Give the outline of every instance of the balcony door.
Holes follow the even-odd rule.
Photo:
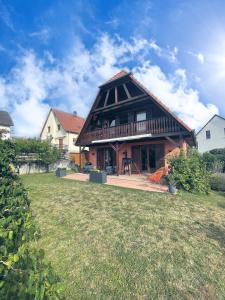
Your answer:
[[[147,116],[146,111],[139,111],[141,112],[137,112],[136,115],[136,131],[140,133],[145,132],[146,130],[146,122],[145,122],[147,118]]]
[[[162,144],[149,144],[151,145],[146,145],[136,146],[132,147],[132,158],[134,163],[132,166],[132,172],[136,174],[137,170],[143,172],[148,172],[152,173],[153,172],[159,168],[164,166],[164,145]]]
[[[105,170],[106,168],[106,167],[110,166],[114,168],[116,165],[116,157],[115,152],[111,147],[108,147],[104,148],[99,148],[97,151],[97,168],[101,170]]]

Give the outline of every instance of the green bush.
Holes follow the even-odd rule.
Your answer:
[[[211,176],[210,181],[210,185],[212,190],[221,191],[225,192],[225,175],[223,174],[215,174]]]
[[[207,171],[212,172],[210,173],[222,172],[223,170],[223,165],[222,161],[219,160],[216,156],[209,152],[205,152],[202,156],[204,162],[206,166]]]
[[[19,140],[14,140],[13,142],[15,146],[16,155],[21,156],[19,155],[23,155],[36,154],[37,161],[38,160],[43,163],[48,167],[49,167],[49,165],[54,163],[59,159],[61,155],[61,151],[58,149],[54,147],[52,147],[48,141],[44,141],[35,139],[17,139]]]
[[[43,250],[38,250],[34,247],[37,239],[40,233],[35,224],[31,213],[30,204],[27,194],[19,177],[13,173],[14,171],[13,164],[15,164],[15,145],[10,142],[0,140],[0,230],[0,299],[35,299],[39,300],[44,299],[59,299],[59,288],[58,279],[49,264],[44,263],[44,254]]]
[[[207,193],[210,191],[209,178],[209,173],[206,169],[205,164],[201,156],[197,151],[191,152],[186,154],[185,152],[181,151],[180,155],[175,157],[170,158],[170,164],[172,168],[172,175],[174,179],[177,184],[177,187],[185,190],[189,192],[202,193]]]
[[[221,164],[221,168],[222,170],[220,171],[225,172],[225,148],[221,148],[219,149],[214,149],[209,152],[213,155],[214,155],[215,158],[216,156],[217,162],[218,160]]]

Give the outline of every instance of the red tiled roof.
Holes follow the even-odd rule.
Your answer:
[[[127,71],[123,70],[121,70],[121,71],[115,74],[112,78],[107,81],[108,82],[114,81],[115,80],[121,77],[125,76],[129,74]]]
[[[53,112],[60,123],[65,131],[75,133],[79,133],[84,125],[85,119],[70,113],[64,112],[56,109],[52,109]]]

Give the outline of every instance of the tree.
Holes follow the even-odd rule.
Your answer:
[[[35,154],[37,161],[39,161],[45,164],[47,168],[47,172],[49,169],[49,165],[55,163],[61,156],[61,152],[58,148],[52,147],[48,141],[43,141],[35,139],[19,139],[14,141],[17,156],[18,155],[26,155]]]

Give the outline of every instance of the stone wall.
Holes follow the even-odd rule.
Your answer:
[[[48,171],[50,172],[54,172],[58,167],[65,168],[69,171],[74,164],[72,161],[66,159],[62,159],[56,162],[56,163],[49,166],[49,171],[46,165],[38,161],[20,161],[17,166],[19,174],[26,174],[39,173],[43,173]]]

